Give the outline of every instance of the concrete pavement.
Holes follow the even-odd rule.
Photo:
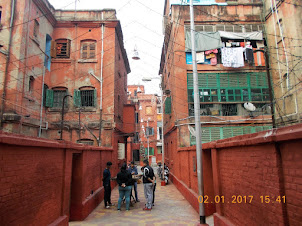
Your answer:
[[[199,217],[195,210],[192,207],[176,188],[172,183],[166,186],[160,186],[160,180],[158,180],[156,189],[155,200],[155,205],[152,211],[143,211],[145,200],[143,193],[143,185],[139,183],[138,188],[140,203],[135,203],[133,207],[130,207],[130,211],[125,211],[125,204],[122,205],[122,211],[117,211],[118,190],[117,187],[112,191],[112,202],[116,205],[109,209],[105,209],[103,201],[83,222],[70,222],[70,226],[97,225],[146,225],[150,226],[152,225],[156,226],[167,225],[195,225],[198,223]],[[208,217],[207,222],[210,226],[214,226],[212,217]]]

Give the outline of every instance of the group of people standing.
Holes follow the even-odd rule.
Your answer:
[[[132,177],[134,175],[138,175],[138,171],[136,166],[135,166],[133,161],[128,168],[125,162],[121,167],[120,171],[117,175],[116,180],[118,185],[119,193],[118,205],[117,210],[120,211],[122,202],[124,199],[126,203],[126,210],[129,211],[130,207],[130,197],[132,193],[132,185],[135,193],[135,202],[141,202],[138,198],[137,184],[137,180]],[[144,193],[146,200],[145,206],[142,210],[150,211],[154,205],[154,201],[156,184],[156,178],[153,169],[149,164],[148,160],[143,160],[144,165],[141,169],[143,174]],[[105,193],[104,194],[104,200],[105,208],[109,208],[113,205],[111,201],[111,186],[110,181],[112,180],[110,170],[112,163],[107,161],[106,167],[103,173],[103,184]]]

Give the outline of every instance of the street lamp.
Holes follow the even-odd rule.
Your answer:
[[[60,135],[60,140],[62,140],[63,136],[63,128],[64,114],[65,100],[67,97],[72,97],[72,96],[68,94],[64,96],[63,99],[62,107],[61,118],[61,126],[60,130],[61,128]]]
[[[164,160],[165,162],[164,155],[164,117],[163,102],[164,104],[163,97],[163,89],[162,85],[159,86],[161,87],[160,91],[161,89],[161,103],[162,119],[161,117],[162,124],[162,128],[161,133],[162,137],[161,142],[162,140],[162,178],[160,179],[163,179],[164,171]],[[144,78],[143,77],[142,81],[147,82],[153,81],[151,80],[153,79],[160,79],[161,81],[160,85],[161,84],[162,84],[163,78],[161,74],[161,77]]]

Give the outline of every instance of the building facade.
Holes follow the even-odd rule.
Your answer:
[[[301,122],[302,102],[301,98],[302,96],[301,89],[302,63],[300,59],[302,55],[301,48],[302,32],[301,28],[302,24],[301,17],[302,10],[301,1],[295,0],[291,1],[267,0],[264,3],[263,18],[265,18],[266,37],[268,44],[268,53],[269,51],[271,73],[274,87],[275,101],[275,114],[277,127]]]
[[[129,150],[131,150],[130,155],[134,161],[141,161],[148,157],[148,142],[149,144],[149,161],[154,164],[161,161],[162,154],[161,149],[161,120],[162,114],[161,110],[159,97],[155,94],[145,94],[145,90],[143,85],[128,85],[128,102],[136,106],[135,116],[136,126],[135,136],[131,139],[132,146]]]
[[[270,110],[270,93],[265,66],[264,53],[263,26],[261,15],[263,5],[261,1],[248,1],[244,0],[232,1],[205,1],[195,0],[194,5],[194,12],[197,65],[201,114],[202,143],[204,143],[265,130],[272,128]],[[165,3],[163,23],[165,36],[163,46],[159,73],[162,77],[162,88],[166,98],[164,104],[164,132],[165,162],[170,169],[172,180],[181,191],[185,190],[189,194],[187,198],[191,203],[196,204],[198,188],[196,179],[197,175],[197,162],[195,148],[195,135],[193,75],[191,48],[190,12],[189,1],[172,1],[166,0]],[[213,183],[211,174],[208,170],[211,164],[212,158],[211,153],[203,151],[204,193],[210,197],[214,194],[211,184]],[[215,210],[215,206],[210,203],[205,205],[206,215],[211,215]],[[193,175],[192,178],[186,175]]]
[[[271,128],[269,88],[265,66],[264,56],[262,52],[253,52],[264,48],[263,33],[263,24],[261,20],[262,3],[258,1],[239,1],[235,3],[222,1],[212,2],[195,1],[194,5],[198,71],[199,91],[201,105],[202,139],[204,143],[233,136],[251,133]],[[165,37],[160,68],[160,72],[163,76],[163,89],[166,94],[164,123],[167,145],[167,158],[170,150],[175,150],[179,147],[187,147],[195,144],[194,129],[193,79],[192,66],[190,25],[189,2],[177,1],[165,1],[164,26]],[[253,109],[249,110],[243,103],[249,103]],[[174,141],[168,141],[174,137]],[[234,59],[230,57],[236,55]]]
[[[1,67],[0,78],[1,86],[0,90],[1,98],[1,127],[4,131],[42,137],[52,139],[60,139],[90,145],[112,147],[116,150],[119,149],[119,159],[125,158],[127,136],[133,136],[134,121],[127,116],[124,120],[124,115],[134,114],[133,106],[127,105],[127,75],[130,71],[128,59],[123,43],[123,36],[120,22],[116,17],[116,11],[112,9],[83,11],[55,10],[47,0],[5,1],[1,7],[1,29],[0,33],[1,55],[0,61]],[[64,97],[64,111],[62,111]]]

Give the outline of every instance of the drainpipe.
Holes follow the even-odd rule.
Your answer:
[[[42,129],[42,123],[43,109],[44,93],[44,86],[45,70],[45,64],[43,67],[42,82],[42,89],[41,87],[42,92],[41,99],[42,97],[41,101],[40,110],[40,118],[39,133],[38,137],[41,137]]]
[[[100,84],[100,119],[99,132],[98,145],[101,146],[101,139],[102,121],[102,114],[103,108],[102,103],[103,85],[103,68],[104,50],[104,23],[103,21],[101,28],[102,36],[101,49],[102,47],[101,56],[101,61]],[[105,12],[102,12],[102,21],[104,20],[104,16],[103,13]]]
[[[4,77],[3,89],[2,98],[1,116],[1,120],[0,127],[1,129],[3,126],[3,116],[5,108],[6,89],[6,86],[8,74],[8,70],[10,59],[10,52],[12,40],[12,34],[14,18],[15,8],[15,0],[12,0],[11,5],[11,16],[10,21],[9,40],[7,53],[5,70]]]

